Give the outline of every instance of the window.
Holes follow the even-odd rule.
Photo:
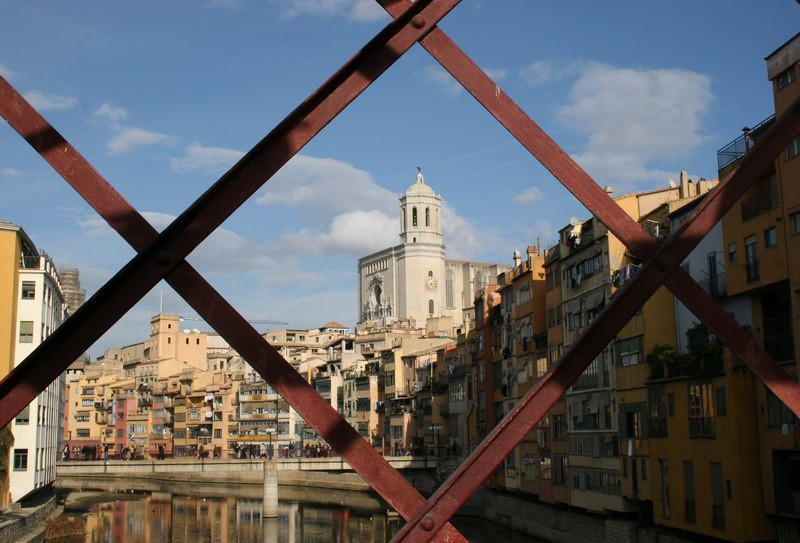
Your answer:
[[[553,455],[553,462],[555,466],[553,474],[553,482],[557,485],[567,485],[568,467],[568,460],[567,456]]]
[[[693,465],[693,461],[683,461],[684,473],[684,484],[685,492],[684,515],[684,521],[693,523],[696,522],[695,486]]]
[[[664,392],[664,387],[652,387],[647,392],[650,402],[650,437],[667,437],[667,396]]]
[[[777,87],[779,91],[796,80],[796,76],[795,65],[792,65],[777,76]]]
[[[769,228],[764,231],[764,243],[766,248],[771,248],[777,246],[777,232],[775,226]]]
[[[453,270],[448,269],[446,273],[445,284],[446,300],[446,304],[447,308],[454,308],[454,277]]]
[[[618,364],[624,367],[638,364],[642,362],[641,353],[643,349],[643,339],[641,335],[633,338],[617,341],[617,348]]]
[[[425,210],[425,225],[426,227],[430,226],[430,210],[431,209],[427,208]]]
[[[27,471],[28,461],[28,449],[14,449],[13,463],[13,467],[14,471]]]
[[[715,437],[715,413],[713,401],[713,390],[711,382],[689,383],[688,395],[689,405],[689,417],[690,437],[694,438],[701,437]]]
[[[641,477],[642,481],[647,481],[647,476],[648,472],[647,465],[647,458],[642,458],[641,461]]]
[[[20,321],[19,332],[19,343],[33,343],[33,321]]]
[[[30,406],[26,406],[15,418],[15,425],[25,425],[29,424],[29,420]]]
[[[90,430],[88,429],[77,429],[76,432],[76,437],[79,438],[89,438],[90,436]]]
[[[745,239],[746,268],[747,280],[749,282],[759,281],[760,277],[757,242],[756,236],[750,236]]]
[[[94,405],[94,400],[91,398],[83,398],[81,404],[84,407],[93,407]]]
[[[412,226],[416,227],[418,222],[417,214],[417,210],[414,206],[414,208],[412,208]]]
[[[732,242],[728,244],[728,261],[731,262],[735,262],[736,260],[736,246],[735,242]]]
[[[727,416],[727,402],[726,387],[720,387],[715,390],[716,410],[717,416]]]
[[[724,498],[722,464],[717,463],[711,463],[712,495],[712,527],[719,529],[725,529],[725,524]]]
[[[21,295],[21,299],[35,299],[35,281],[23,281],[22,284]]]
[[[433,299],[429,299],[428,304],[428,311],[429,315],[433,316],[434,314],[434,303]]]
[[[660,494],[661,500],[661,511],[662,517],[667,518],[671,517],[670,508],[669,477],[668,466],[668,461],[664,458],[659,460],[661,490]]]
[[[787,148],[787,159],[791,159],[800,154],[800,136],[797,136],[792,140]]]
[[[800,234],[800,212],[795,212],[790,215],[790,219],[792,227],[792,234]]]
[[[562,441],[566,439],[566,435],[567,431],[565,415],[553,415],[553,440],[557,440]]]

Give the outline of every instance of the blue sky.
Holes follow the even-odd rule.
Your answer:
[[[120,3],[8,2],[0,3],[0,72],[159,230],[165,226],[390,21],[372,0],[223,0],[172,2],[164,0]],[[447,257],[510,263],[513,251],[538,242],[547,247],[572,216],[587,217],[585,209],[417,45],[347,109],[188,258],[190,262],[248,318],[287,321],[291,327],[317,327],[333,319],[351,327],[357,319],[356,259],[399,242],[398,196],[412,184],[419,165],[427,181],[445,200]],[[716,177],[716,151],[774,111],[764,58],[800,30],[800,6],[795,0],[597,1],[464,0],[439,25],[470,56],[601,185],[610,185],[616,194],[665,187],[685,169],[693,179]],[[0,126],[0,219],[16,223],[60,265],[78,267],[89,296],[133,257],[133,251],[4,122]],[[162,283],[91,349],[91,354],[144,339],[163,299],[163,310],[187,316],[197,313]]]

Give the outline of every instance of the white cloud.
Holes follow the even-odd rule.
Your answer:
[[[272,3],[278,6],[282,16],[292,18],[309,15],[322,18],[341,17],[351,20],[363,22],[369,22],[387,18],[386,12],[373,0],[272,0]]]
[[[127,111],[123,108],[107,102],[103,104],[93,112],[93,117],[97,120],[111,127],[117,127],[127,119]]]
[[[532,186],[514,197],[514,202],[519,204],[523,204],[536,202],[541,200],[544,196],[543,192],[536,186]]]
[[[477,230],[467,219],[458,215],[455,209],[445,202],[442,209],[442,216],[443,236],[446,247],[447,259],[469,260],[486,249],[485,237],[489,233]]]
[[[571,129],[588,137],[585,148],[573,156],[587,171],[603,182],[622,183],[660,178],[664,180],[665,172],[648,168],[648,162],[657,159],[675,159],[687,154],[704,141],[705,137],[701,132],[703,117],[707,112],[714,97],[710,90],[710,78],[702,74],[680,69],[638,70],[593,63],[588,65],[570,92],[570,102],[558,111],[560,120]],[[666,176],[675,174],[667,171]]]
[[[398,195],[376,184],[370,174],[347,163],[333,159],[312,157],[305,155],[296,155],[280,170],[273,177],[258,194],[256,202],[263,205],[278,205],[295,209],[306,217],[325,224],[336,215],[357,210],[369,211],[378,210],[388,214],[397,209]]]
[[[174,140],[170,136],[136,127],[126,127],[118,130],[116,135],[107,143],[108,150],[113,154],[122,154],[129,153],[140,147],[150,145],[168,144]]]
[[[422,78],[426,81],[432,83],[448,96],[455,97],[459,95],[464,90],[459,82],[440,66],[437,64],[435,65],[429,65],[424,68],[422,72]]]
[[[0,168],[0,175],[7,177],[16,177],[22,174],[21,173],[21,172],[13,168],[7,167],[9,168]]]
[[[240,159],[244,156],[243,152],[235,150],[216,147],[207,147],[195,142],[185,148],[185,156],[178,158],[170,158],[170,166],[172,170],[183,173],[195,171],[199,171],[212,174],[221,174],[228,170]]]
[[[34,90],[24,93],[25,99],[36,109],[41,112],[43,111],[60,110],[69,109],[77,105],[78,101],[76,98],[65,97],[53,94],[46,94],[37,90]]]
[[[319,237],[319,241],[330,250],[337,252],[342,252],[357,258],[367,255],[379,250],[399,244],[398,227],[399,221],[395,218],[377,210],[364,211],[357,210],[336,216],[331,222],[329,232]]]
[[[536,61],[518,70],[518,74],[521,79],[531,87],[534,87],[563,80],[576,75],[585,63],[579,60],[567,62],[553,59]]]

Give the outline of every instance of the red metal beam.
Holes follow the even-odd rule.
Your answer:
[[[769,357],[760,345],[743,331],[678,265],[761,173],[797,133],[798,120],[786,118],[781,125],[782,135],[776,129],[762,140],[769,149],[751,153],[736,173],[720,184],[717,194],[725,192],[726,199],[708,197],[681,229],[673,235],[672,248],[656,255],[657,245],[619,206],[476,65],[438,28],[420,42],[449,72],[599,219],[630,249],[644,260],[655,257],[657,267],[663,271],[661,280],[737,354],[765,384],[795,412],[800,414],[800,389],[795,381]],[[549,406],[537,415],[524,417],[528,423],[508,431],[512,439],[495,443],[490,454],[487,449],[472,455],[480,458],[484,473],[472,472],[479,485],[547,411]],[[398,534],[397,539],[427,541],[435,534],[437,518],[444,514],[448,518],[448,508],[435,506],[424,509]],[[588,351],[596,351],[569,370],[563,370],[562,386],[553,391],[531,391],[531,397],[554,392],[550,406],[556,401],[614,335],[617,331]],[[431,500],[434,504],[446,497],[451,515],[473,493],[475,486],[463,493],[454,487],[447,490],[443,487]],[[650,296],[653,291],[631,302],[631,306],[622,308],[629,314],[627,318],[620,318],[621,310],[604,312],[606,321],[611,317],[624,324]],[[400,8],[399,4],[378,0],[392,15]],[[636,288],[632,283],[627,289]]]
[[[180,294],[246,358],[307,421],[315,427],[392,506],[407,518],[425,501],[408,482],[401,476],[350,426],[306,382],[249,324],[184,261],[180,260],[167,278]],[[2,79],[0,86],[0,107],[9,121],[87,200],[118,231],[139,251],[145,251],[150,245],[158,243],[156,231],[42,118]],[[334,116],[418,38],[408,39],[414,32],[406,32],[405,40],[390,41],[388,50],[382,52],[384,66],[372,66],[371,80],[362,75],[361,81],[350,87],[351,95],[334,111]],[[10,384],[10,395],[0,395],[0,413],[6,413],[9,419],[34,396],[31,385],[38,386],[34,380],[22,379],[23,384],[6,379],[0,386]],[[432,9],[424,9],[427,2],[419,2],[402,24],[408,24],[417,31],[423,32],[455,6],[459,0],[441,1]],[[445,531],[449,541],[464,541],[463,537],[451,526]],[[333,86],[335,91],[348,90],[347,78]],[[306,142],[327,123],[329,118],[314,132],[309,131],[304,136]],[[65,355],[61,362],[63,369],[74,359]],[[317,103],[312,112],[318,107],[326,113],[324,103]],[[21,377],[26,372],[16,371]],[[397,21],[390,26],[399,26]]]

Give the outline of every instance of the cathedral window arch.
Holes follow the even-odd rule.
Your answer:
[[[416,227],[418,225],[417,208],[413,206],[412,211],[412,226]]]
[[[446,273],[445,282],[446,306],[451,309],[454,308],[454,274],[452,269],[448,269]]]
[[[478,271],[477,271],[475,275],[475,288],[476,292],[478,292],[482,291],[485,285],[484,280],[484,278],[482,272]]]
[[[430,209],[426,207],[425,212],[425,226],[428,227],[430,226]]]
[[[429,299],[428,304],[428,312],[430,316],[433,316],[434,314],[434,301],[433,299]]]

